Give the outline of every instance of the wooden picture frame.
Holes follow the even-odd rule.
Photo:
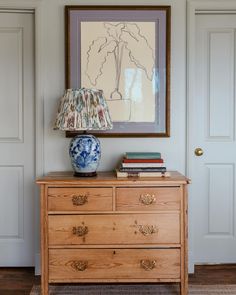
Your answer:
[[[106,137],[170,137],[170,22],[171,10],[170,6],[65,6],[65,41],[66,63],[66,88],[95,88],[102,89],[108,105],[114,127],[112,130],[91,132],[97,136]],[[81,132],[67,132],[69,138]]]

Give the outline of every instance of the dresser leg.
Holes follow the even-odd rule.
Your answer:
[[[185,282],[181,282],[180,285],[180,294],[183,295],[188,295],[188,284],[185,284]]]
[[[44,279],[42,274],[41,281],[41,295],[48,295],[48,288],[49,290],[48,282],[45,280]]]
[[[48,295],[48,238],[47,234],[48,226],[48,221],[47,210],[48,212],[47,203],[47,190],[44,185],[42,185],[41,190],[41,200],[40,198],[41,204],[41,295]]]

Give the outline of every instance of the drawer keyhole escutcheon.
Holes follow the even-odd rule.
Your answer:
[[[141,194],[139,200],[142,204],[147,205],[155,204],[156,202],[156,198],[154,194],[153,195],[149,194]]]
[[[141,260],[140,263],[140,265],[144,270],[149,271],[155,268],[156,266],[156,261],[154,260]]]
[[[74,195],[72,198],[72,202],[74,206],[81,206],[88,202],[88,196],[86,195]]]
[[[86,236],[84,235],[88,234],[88,227],[86,226],[74,226],[72,231],[74,235],[81,236]]]
[[[88,261],[79,260],[77,261],[73,261],[72,266],[76,271],[83,271],[87,269],[88,265]]]

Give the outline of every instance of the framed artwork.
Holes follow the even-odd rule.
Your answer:
[[[92,132],[98,136],[145,137],[168,137],[170,126],[170,18],[171,10],[170,6],[65,6],[66,80],[66,88],[93,88],[102,89],[106,100],[114,127],[108,131]],[[78,132],[67,132],[67,136],[74,136]]]

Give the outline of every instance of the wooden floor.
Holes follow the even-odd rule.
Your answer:
[[[16,294],[23,295],[29,295],[33,285],[37,283],[39,284],[40,282],[40,278],[39,276],[35,277],[34,274],[34,268],[0,268],[0,295],[12,295]]]
[[[193,284],[236,284],[236,264],[221,264],[217,265],[199,265],[195,266],[195,273],[190,275],[189,276],[189,282]]]
[[[0,295],[28,295],[34,283],[35,284],[40,284],[40,277],[34,277],[34,268],[0,268]],[[189,276],[189,282],[192,284],[236,284],[236,264],[228,265],[224,265],[215,265],[195,266],[195,274]]]

